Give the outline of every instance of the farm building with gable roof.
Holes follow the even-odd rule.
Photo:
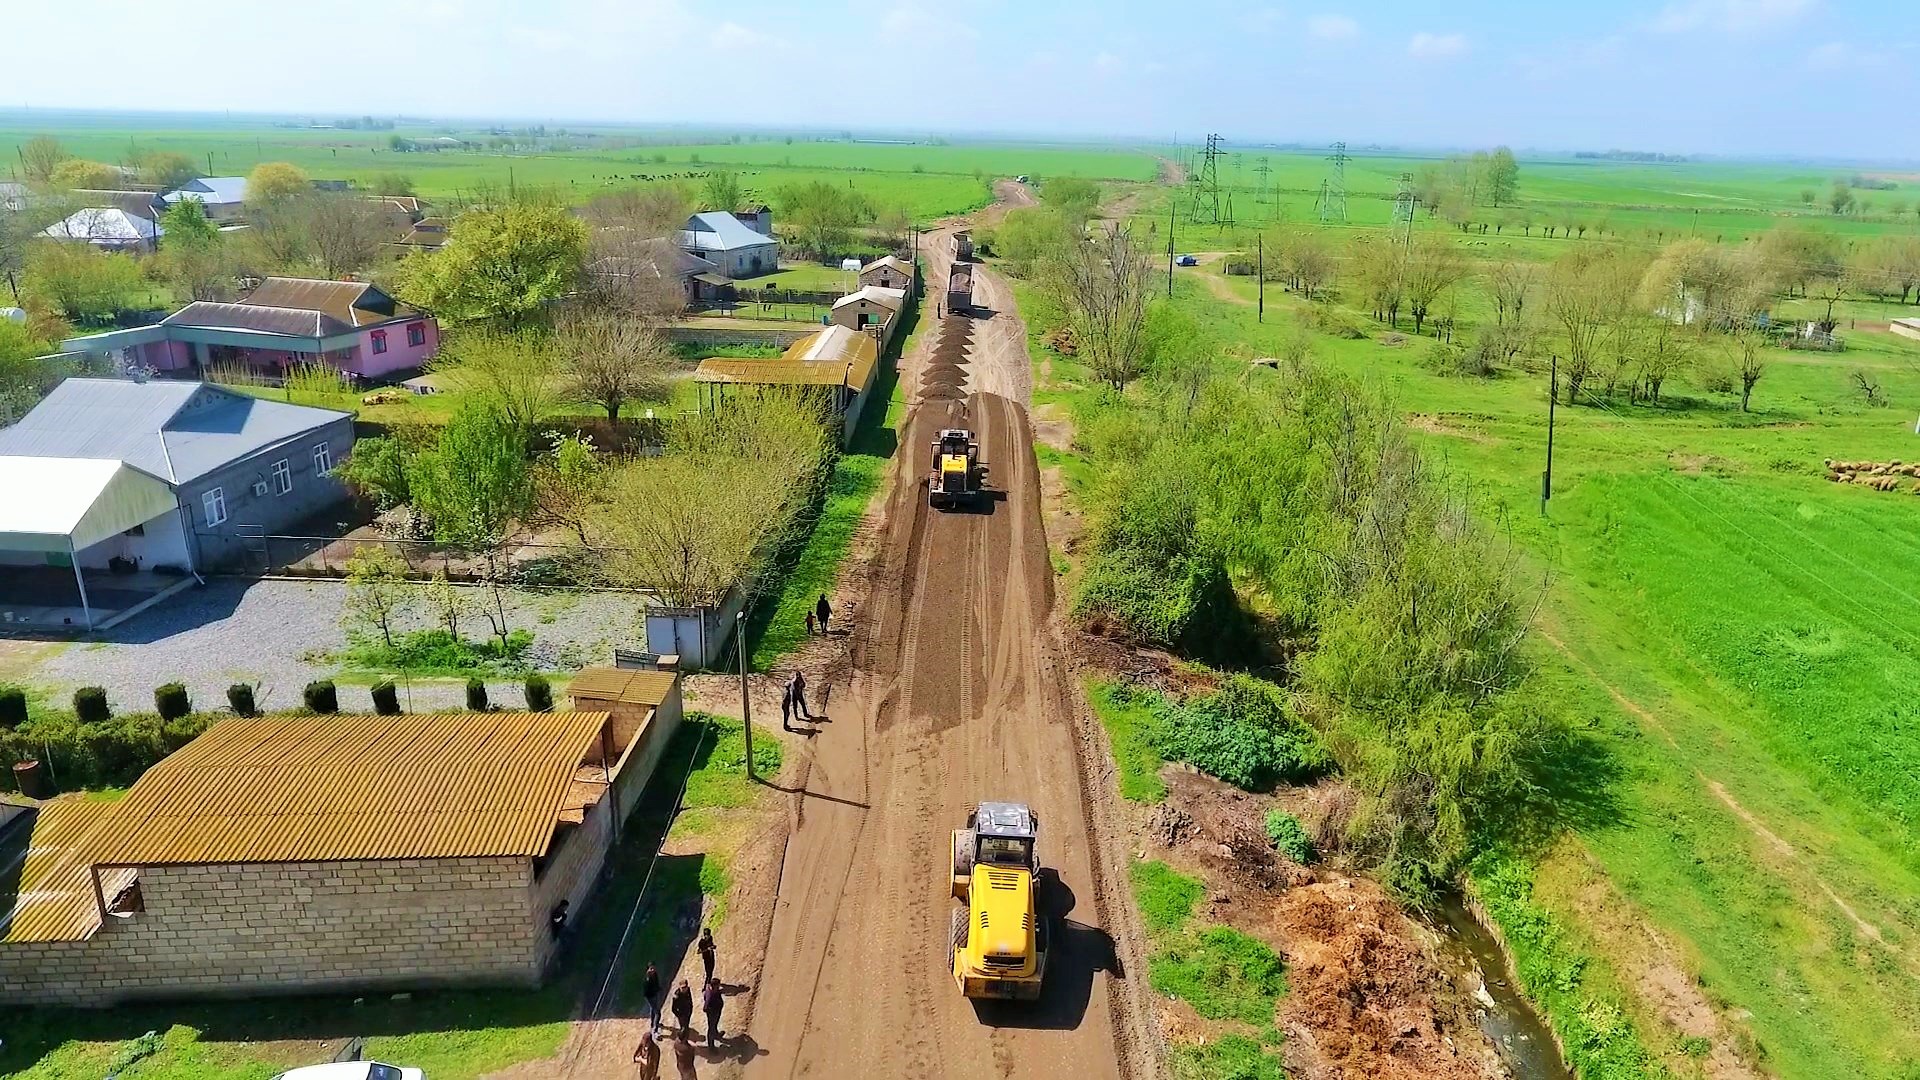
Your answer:
[[[376,716],[293,715],[224,719],[152,768],[116,803],[63,795],[0,830],[0,865],[19,864],[17,878],[0,885],[0,1003],[100,1005],[141,998],[539,983],[555,952],[554,912],[578,912],[589,898],[609,850],[670,729],[613,722],[607,711]]]

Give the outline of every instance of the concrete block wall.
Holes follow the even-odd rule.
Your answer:
[[[539,867],[531,891],[530,923],[538,928],[536,955],[537,970],[544,972],[553,955],[556,943],[549,928],[550,912],[563,898],[569,902],[570,920],[576,920],[584,913],[586,904],[598,883],[612,841],[614,801],[604,792],[585,815],[583,823],[556,836],[557,847],[550,850],[543,866]]]
[[[529,898],[534,892],[530,859],[512,857],[142,868],[139,880],[145,911],[125,917],[111,917],[89,941],[0,945],[0,1003],[102,1006],[129,999],[417,988],[436,985],[536,985],[542,969],[545,907],[538,922],[529,917]]]

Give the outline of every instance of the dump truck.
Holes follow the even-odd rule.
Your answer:
[[[931,467],[929,482],[929,505],[938,509],[973,503],[983,496],[983,485],[987,467],[979,462],[979,448],[973,433],[966,429],[944,429],[932,444]]]
[[[1049,924],[1038,909],[1037,818],[1026,804],[1007,802],[981,802],[969,814],[966,828],[953,831],[951,893],[962,905],[952,911],[949,942],[950,970],[962,994],[968,998],[1034,1000],[1040,996],[1051,935]]]

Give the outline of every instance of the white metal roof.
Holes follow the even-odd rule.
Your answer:
[[[0,456],[0,551],[78,551],[171,512],[178,505],[168,484],[119,460]]]
[[[869,285],[842,297],[832,305],[835,309],[864,300],[892,311],[897,311],[904,305],[905,291],[900,289]]]
[[[776,245],[777,241],[772,237],[761,233],[740,222],[733,214],[722,211],[710,211],[696,214],[689,218],[687,228],[681,232],[682,245],[698,251],[726,251]]]
[[[164,234],[164,230],[154,222],[128,213],[123,209],[115,208],[84,208],[43,230],[43,235],[59,239],[77,239],[119,241],[150,240]]]

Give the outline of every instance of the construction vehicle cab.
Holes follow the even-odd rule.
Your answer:
[[[1049,927],[1037,907],[1037,819],[1026,804],[983,801],[969,816],[967,828],[953,832],[952,894],[965,905],[952,911],[948,954],[952,974],[962,993],[969,998],[1034,1000],[1040,996],[1049,945]]]
[[[943,429],[932,445],[932,460],[929,481],[929,504],[935,508],[945,508],[972,502],[981,497],[987,467],[979,462],[979,448],[972,432],[965,429]]]

